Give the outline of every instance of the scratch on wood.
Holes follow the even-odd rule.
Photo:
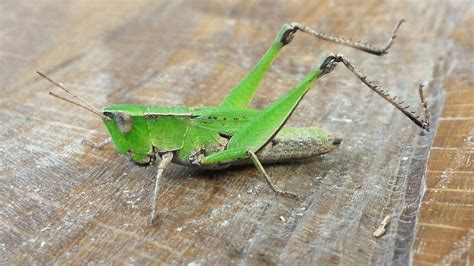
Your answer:
[[[418,222],[418,226],[434,227],[453,230],[458,230],[474,232],[474,229],[470,228],[466,228],[454,226],[445,225],[441,224],[436,224],[420,222],[419,224]]]
[[[453,246],[454,246],[452,250],[441,260],[441,263],[445,265],[451,265],[459,258],[463,257],[463,256],[471,251],[471,256],[472,254],[472,248],[474,237],[474,231],[472,231],[460,239],[460,240],[455,242]],[[468,256],[467,261],[469,261],[469,257]]]
[[[148,244],[150,244],[157,248],[160,248],[171,253],[175,253],[175,249],[172,248],[166,245],[161,244],[160,242],[147,240],[144,236],[139,235],[134,232],[128,231],[121,229],[115,227],[102,222],[96,219],[93,219],[94,224],[98,225],[97,226],[102,228],[113,232],[117,234],[126,236],[132,238],[136,240],[143,240]]]

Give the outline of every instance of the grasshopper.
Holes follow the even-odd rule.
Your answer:
[[[300,128],[284,127],[287,120],[316,80],[334,70],[337,64],[341,63],[372,90],[399,110],[419,127],[428,131],[430,126],[428,107],[423,95],[422,85],[420,85],[419,93],[424,113],[423,120],[395,97],[392,97],[358,70],[347,58],[340,54],[331,54],[326,56],[294,87],[285,95],[261,110],[247,107],[260,82],[281,50],[292,41],[296,32],[300,31],[320,39],[350,47],[379,56],[386,54],[392,45],[403,19],[396,25],[385,48],[378,49],[367,43],[353,42],[347,39],[315,31],[300,23],[283,24],[275,39],[263,56],[253,68],[231,91],[218,107],[176,107],[148,106],[133,104],[111,105],[99,110],[81,98],[73,94],[62,85],[41,73],[37,73],[61,89],[71,97],[66,98],[50,92],[51,95],[81,107],[101,117],[110,137],[99,144],[91,144],[96,148],[101,148],[112,141],[119,152],[137,164],[144,165],[150,164],[160,157],[160,161],[155,179],[151,213],[151,223],[155,219],[156,207],[160,179],[171,162],[185,166],[209,169],[221,169],[234,165],[253,163],[273,191],[280,195],[298,198],[296,194],[279,189],[273,183],[261,164],[304,159],[327,153],[339,146],[342,140],[318,128]]]

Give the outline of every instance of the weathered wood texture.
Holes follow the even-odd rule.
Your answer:
[[[0,1],[0,31],[1,91],[0,263],[55,262],[197,263],[406,264],[413,258],[415,262],[466,262],[472,260],[473,216],[472,186],[473,120],[473,13],[470,1],[363,1],[338,2],[328,1],[286,2],[162,1],[52,1]],[[153,179],[157,166],[139,167],[119,156],[112,146],[100,151],[80,145],[83,138],[98,141],[107,136],[99,118],[47,95],[53,87],[35,74],[35,69],[44,71],[99,107],[114,103],[135,103],[169,105],[216,105],[260,57],[284,22],[299,21],[325,31],[383,44],[399,17],[408,19],[389,55],[378,57],[330,44],[299,34],[276,61],[253,102],[254,107],[261,108],[282,95],[316,63],[325,51],[342,52],[396,95],[402,96],[412,105],[418,105],[417,82],[430,80],[427,90],[435,122],[435,130],[425,135],[407,119],[384,102],[341,67],[320,81],[297,108],[289,122],[293,126],[319,126],[345,139],[339,149],[324,156],[304,162],[267,166],[267,171],[281,187],[301,195],[304,200],[296,201],[276,196],[253,167],[242,167],[216,172],[196,171],[173,165],[161,183],[162,193],[158,200],[160,217],[158,226],[148,226]],[[393,217],[384,236],[375,239],[371,234],[387,214]],[[421,215],[418,208],[426,186]],[[428,172],[425,187],[424,175],[429,154]],[[434,149],[430,149],[435,131]]]
[[[440,84],[444,89],[444,103],[437,124],[437,129],[431,149],[427,167],[425,188],[416,229],[416,235],[412,253],[414,260],[420,264],[434,264],[467,265],[472,263],[474,259],[474,117],[474,24],[473,7],[472,2],[467,18],[461,21],[449,34],[450,43],[448,47],[450,61],[446,61],[449,71],[442,79]]]

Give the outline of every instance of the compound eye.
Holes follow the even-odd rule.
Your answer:
[[[118,112],[113,114],[114,119],[119,130],[123,135],[130,133],[133,127],[132,118],[130,115],[124,113]]]

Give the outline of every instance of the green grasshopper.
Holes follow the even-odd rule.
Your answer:
[[[334,54],[326,56],[288,93],[261,110],[253,109],[248,106],[260,82],[283,47],[291,42],[296,32],[300,31],[324,40],[350,47],[380,56],[387,53],[403,20],[401,20],[396,26],[386,46],[382,49],[377,49],[366,43],[355,43],[343,38],[317,32],[299,23],[283,24],[274,41],[254,68],[235,86],[218,107],[169,107],[128,104],[107,106],[101,111],[72,93],[59,83],[54,81],[42,73],[36,72],[57,86],[76,100],[68,99],[50,92],[51,95],[84,108],[101,117],[110,135],[108,139],[99,144],[91,144],[96,148],[100,148],[112,141],[120,153],[138,164],[147,165],[161,158],[156,175],[151,215],[151,222],[155,219],[157,197],[159,189],[159,180],[171,162],[182,165],[210,169],[221,169],[237,164],[253,163],[263,176],[272,190],[281,195],[297,198],[295,194],[281,190],[274,186],[270,178],[261,164],[303,159],[327,153],[339,146],[342,140],[318,128],[298,128],[284,127],[287,120],[316,79],[331,72],[338,63],[342,63],[366,85],[404,114],[422,129],[429,130],[430,125],[428,108],[423,96],[422,86],[420,84],[419,93],[425,113],[424,120],[407,110],[409,106],[402,106],[403,101],[396,101],[396,97],[392,97],[364,75],[344,55]]]

